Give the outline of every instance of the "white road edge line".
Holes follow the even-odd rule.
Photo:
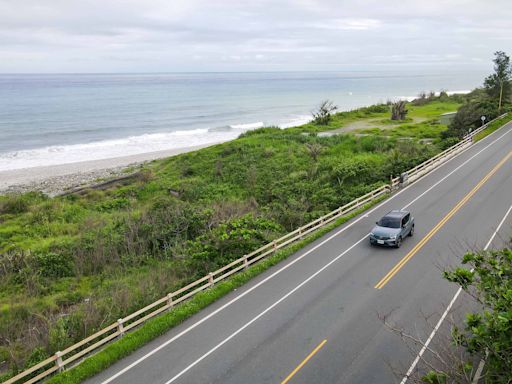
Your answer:
[[[364,240],[366,240],[366,236],[365,236],[335,258],[318,270],[313,274],[275,302],[260,313],[221,342],[200,357],[164,384],[170,384],[176,380],[204,359],[214,352],[223,345],[240,333],[249,326],[264,315],[283,301],[326,269],[351,250]]]
[[[403,378],[400,384],[405,384],[409,378],[422,356],[443,322],[455,302],[462,291],[461,286],[457,291],[446,309],[430,335],[414,360],[406,374]],[[500,222],[498,226],[485,246],[483,250],[486,251],[489,247],[497,234],[501,228],[506,219],[512,210],[512,204],[507,211],[505,215]],[[473,269],[470,270],[473,271]]]
[[[206,316],[144,355],[101,383],[102,384],[108,384],[140,363],[145,360],[206,321],[245,296],[308,255],[332,239],[372,213],[398,196],[416,184],[416,182],[426,176],[425,175],[376,206],[332,235],[287,264],[261,281]],[[414,202],[438,185],[481,153],[512,131],[511,129],[498,137],[460,165],[421,194],[410,203],[406,207]],[[426,175],[430,175],[443,167],[464,152],[473,147],[470,147],[451,158],[432,172]],[[355,246],[365,239],[367,234],[362,239],[358,240],[355,244],[334,259],[337,260]],[[219,346],[225,343],[226,339],[217,346]],[[185,369],[188,370],[193,366],[190,366]],[[207,356],[203,356],[198,362]],[[275,307],[275,303],[270,306]],[[256,317],[261,317],[262,313]],[[227,337],[231,339],[233,335]],[[254,319],[249,321],[251,324]],[[332,265],[331,261],[328,265]],[[279,302],[283,301],[279,298]]]

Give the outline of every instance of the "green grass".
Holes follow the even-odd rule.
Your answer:
[[[407,109],[409,110],[408,117],[411,118],[421,118],[432,119],[437,118],[444,113],[457,111],[457,110],[461,105],[460,103],[452,101],[435,101],[424,105],[418,106],[408,105]]]
[[[496,120],[488,125],[487,128],[477,134],[473,137],[474,142],[476,142],[482,139],[498,129],[508,122],[512,121],[512,113],[508,113],[505,117]]]
[[[49,384],[78,384],[104,370],[116,362],[132,353],[148,342],[162,335],[217,300],[241,286],[260,274],[339,226],[383,200],[388,196],[384,196],[347,215],[342,217],[321,229],[309,235],[302,240],[284,249],[241,272],[216,285],[212,288],[197,294],[190,299],[169,312],[147,321],[141,327],[112,343],[99,352],[86,359],[77,366],[69,370],[56,374],[45,382]]]

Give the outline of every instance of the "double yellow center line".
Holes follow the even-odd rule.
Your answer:
[[[389,282],[392,277],[430,240],[446,223],[449,219],[459,211],[490,178],[512,157],[512,151],[510,151],[477,185],[461,200],[456,204],[446,216],[438,223],[434,227],[425,237],[420,240],[417,245],[389,271],[375,286],[376,289],[380,289]],[[323,340],[317,347],[313,349],[309,355],[280,383],[282,384],[286,384],[296,375],[298,371],[304,367],[307,363],[325,344],[328,340]]]
[[[395,274],[419,251],[446,223],[466,202],[470,200],[477,191],[501,168],[508,160],[512,155],[512,150],[473,188],[462,200],[460,200],[453,208],[425,237],[418,242],[415,247],[400,260],[373,288],[380,289],[386,285]]]

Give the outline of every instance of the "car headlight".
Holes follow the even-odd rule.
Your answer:
[[[389,239],[392,240],[396,240],[397,236],[395,234],[394,236],[390,236]]]
[[[374,237],[375,236],[373,232],[369,232],[371,233],[369,235]]]

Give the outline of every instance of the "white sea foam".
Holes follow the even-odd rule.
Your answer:
[[[281,129],[289,128],[306,124],[313,120],[312,116],[310,115],[300,115],[286,122],[278,124],[278,127],[283,128]]]
[[[14,151],[0,154],[0,171],[74,163],[85,161],[106,159],[179,148],[183,148],[231,140],[237,138],[241,132],[264,127],[263,121],[254,123],[234,124],[229,126],[230,129],[199,129],[160,133],[146,134],[117,139],[113,139],[80,144],[47,146],[42,148]],[[278,125],[281,129],[288,128],[308,123],[311,119],[310,115],[300,115]]]
[[[458,94],[467,94],[471,92],[471,90],[458,90],[454,91],[449,91],[445,92],[449,95]]]
[[[118,139],[107,140],[81,144],[48,146],[43,148],[16,151],[0,154],[0,171],[71,163],[120,157],[144,153],[202,145],[233,139],[237,137],[240,132],[210,132],[206,129],[196,129],[194,130],[147,134]]]
[[[405,100],[410,102],[411,101],[418,98],[420,96],[416,95],[418,96],[396,96],[390,99],[393,100]],[[457,90],[453,91],[447,91],[445,92],[449,95],[460,94],[467,94],[471,92],[470,90]],[[440,92],[434,92],[435,96],[439,96],[440,94]]]
[[[393,101],[402,100],[404,100],[409,102],[417,98],[419,97],[417,96],[396,96],[390,99]]]
[[[218,128],[208,129],[199,129],[159,133],[146,134],[117,139],[113,139],[80,144],[47,146],[42,148],[15,151],[0,154],[0,171],[73,163],[92,160],[97,160],[120,157],[165,150],[183,148],[231,140],[239,136],[241,132],[264,127],[264,121],[251,123],[233,124],[223,129]],[[310,116],[302,115],[278,125],[282,128],[287,128],[304,124],[311,120]]]
[[[233,129],[241,129],[245,130],[254,129],[260,128],[264,126],[264,123],[262,122],[254,122],[256,123],[237,124],[230,125],[229,127]]]

